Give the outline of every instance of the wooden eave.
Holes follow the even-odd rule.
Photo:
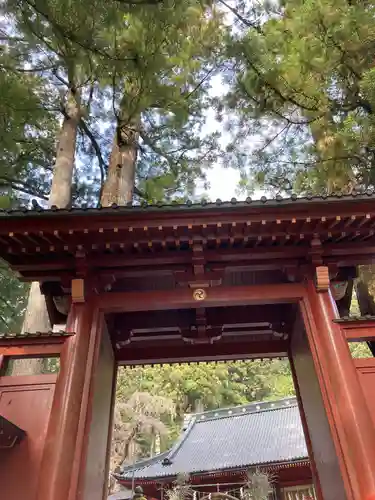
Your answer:
[[[210,204],[206,206],[122,207],[103,209],[83,209],[3,212],[0,218],[0,257],[6,261],[26,280],[60,280],[64,275],[74,276],[78,267],[83,266],[100,274],[104,273],[139,277],[148,272],[188,271],[191,266],[193,249],[199,244],[204,254],[204,260],[212,272],[231,267],[263,271],[303,265],[311,261],[311,255],[317,251],[326,264],[348,266],[370,261],[375,249],[375,197],[365,196],[304,200],[296,199],[252,202],[221,204]]]

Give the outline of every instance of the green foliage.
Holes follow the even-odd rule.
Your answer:
[[[214,9],[210,10],[196,0],[177,3],[172,0],[167,0],[145,8],[132,8],[124,17],[126,27],[117,38],[117,47],[123,48],[124,54],[131,53],[135,59],[134,63],[126,73],[122,72],[112,75],[112,88],[117,104],[116,114],[118,131],[124,132],[136,115],[140,117],[138,160],[136,174],[139,188],[148,202],[165,201],[184,194],[192,195],[197,180],[205,177],[205,171],[219,155],[218,134],[208,134],[204,133],[205,115],[210,103],[208,92],[212,75],[216,73],[221,61],[220,49],[225,31],[221,23],[221,17]]]
[[[5,209],[8,204],[15,203],[14,193],[18,194],[18,203],[23,203],[32,195],[47,200],[54,153],[56,129],[57,124],[54,115],[44,109],[44,102],[40,95],[43,91],[42,82],[36,76],[25,73],[21,74],[6,69],[11,55],[4,49],[0,54],[0,91],[1,95],[0,108],[0,192],[2,196],[1,206]],[[40,175],[36,176],[37,171]]]
[[[27,295],[29,287],[27,284],[20,282],[8,268],[6,265],[0,263],[0,324],[0,332],[18,332],[21,330],[24,311],[25,313]]]
[[[28,0],[20,4],[14,0],[8,0],[2,4],[3,22],[0,33],[5,49],[0,55],[0,67],[7,79],[13,78],[17,84],[14,88],[9,81],[10,94],[5,103],[18,103],[20,126],[28,124],[29,137],[35,138],[35,142],[25,145],[15,123],[9,129],[8,140],[0,144],[8,154],[3,163],[12,166],[12,176],[7,172],[3,187],[43,199],[47,198],[52,175],[59,120],[69,112],[69,99],[75,100],[82,114],[78,133],[76,171],[74,181],[73,204],[96,204],[107,172],[114,131],[119,122],[125,126],[134,114],[142,115],[136,180],[146,201],[171,200],[174,196],[193,195],[196,180],[205,177],[205,171],[219,154],[218,135],[204,132],[205,112],[210,102],[208,91],[211,79],[222,62],[222,44],[225,31],[220,15],[210,3],[193,0],[177,3],[173,0],[145,3],[111,1],[107,3],[46,0]],[[15,168],[17,155],[28,158],[27,168]],[[26,105],[30,113],[21,116]],[[9,157],[13,147],[17,150]],[[8,96],[4,85],[3,95]]]
[[[250,181],[257,180],[280,192],[290,189],[329,193],[336,190],[348,190],[355,186],[374,187],[373,167],[375,142],[374,127],[374,79],[373,60],[375,55],[372,41],[375,30],[372,2],[348,2],[344,0],[288,0],[272,7],[266,1],[258,5],[258,14],[263,23],[234,34],[228,45],[228,49],[235,62],[235,83],[227,99],[228,107],[238,112],[236,120],[237,130],[236,141],[243,145],[246,131],[257,135],[252,148]]]
[[[163,420],[170,430],[169,435],[162,438],[161,443],[162,450],[167,449],[180,433],[184,415],[188,413],[244,404],[255,401],[286,397],[294,394],[294,389],[288,362],[284,360],[263,360],[220,363],[166,365],[151,367],[137,367],[130,369],[120,369],[118,375],[117,400],[125,401],[136,391],[146,392],[155,396],[162,394],[172,400],[176,406],[176,418],[164,415]]]
[[[366,342],[351,342],[349,345],[350,350],[353,358],[368,358],[372,357],[372,354],[368,345]]]

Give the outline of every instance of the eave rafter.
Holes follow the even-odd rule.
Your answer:
[[[308,201],[292,198],[288,201],[280,200],[209,205],[205,207],[119,208],[96,210],[58,210],[5,214],[0,217],[0,255],[26,280],[68,281],[82,276],[82,260],[79,256],[84,255],[84,264],[89,273],[103,278],[105,284],[100,284],[101,289],[110,287],[114,277],[166,272],[172,274],[180,286],[219,286],[227,269],[238,267],[262,271],[280,269],[290,272],[317,259],[315,242],[319,241],[319,265],[346,266],[369,261],[375,250],[375,198],[367,196]]]

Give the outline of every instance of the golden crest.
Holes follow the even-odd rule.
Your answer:
[[[205,290],[201,288],[199,288],[194,290],[193,295],[194,300],[198,301],[202,301],[206,299],[207,298],[207,294]]]

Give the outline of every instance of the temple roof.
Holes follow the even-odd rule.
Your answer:
[[[297,197],[253,200],[207,203],[177,205],[147,205],[95,208],[44,209],[40,208],[0,211],[0,255],[25,281],[69,281],[77,273],[77,265],[91,270],[97,275],[113,275],[114,269],[119,279],[121,273],[126,279],[140,273],[170,272],[172,266],[174,271],[184,272],[191,267],[192,255],[200,252],[211,272],[209,279],[215,281],[217,273],[230,267],[272,271],[286,267],[297,267],[311,261],[311,254],[319,253],[326,265],[335,264],[341,267],[370,262],[375,241],[375,196],[369,192],[358,194],[353,192],[350,196],[311,197],[301,198]]]
[[[149,204],[146,202],[136,205],[130,203],[124,206],[114,204],[109,207],[89,207],[85,206],[79,207],[57,208],[55,205],[50,208],[44,208],[37,204],[31,209],[24,208],[8,209],[0,209],[0,216],[17,216],[25,214],[29,215],[37,213],[47,215],[54,213],[64,214],[71,213],[79,214],[83,212],[94,214],[100,212],[110,212],[114,210],[118,210],[122,212],[129,211],[133,212],[148,211],[172,210],[201,209],[214,209],[218,207],[226,209],[233,207],[244,207],[249,206],[258,207],[269,206],[276,207],[301,203],[321,203],[326,204],[339,201],[343,202],[363,201],[375,198],[375,192],[369,189],[360,191],[354,190],[348,194],[344,194],[340,192],[329,195],[315,195],[309,194],[305,196],[300,196],[296,194],[292,194],[288,197],[283,197],[279,194],[274,198],[267,198],[265,195],[258,199],[253,200],[250,196],[244,200],[238,200],[234,197],[229,201],[225,201],[218,199],[213,202],[208,201],[204,199],[199,202],[188,200],[184,203],[163,203]]]
[[[225,470],[246,469],[252,466],[271,465],[279,465],[308,460],[308,456],[298,406],[295,398],[287,398],[280,401],[257,403],[221,410],[206,412],[193,416],[184,432],[171,450],[149,459],[140,461],[133,465],[123,467],[121,474],[116,475],[117,480],[124,481],[134,479],[143,480],[172,477],[182,473],[206,473]]]

